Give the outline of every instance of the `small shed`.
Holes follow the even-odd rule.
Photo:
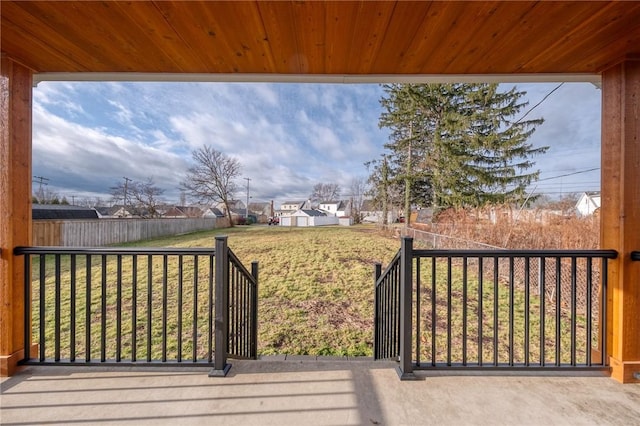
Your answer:
[[[281,217],[281,226],[289,226],[306,227],[330,225],[338,225],[338,217],[334,216],[327,216],[323,211],[312,209],[300,209],[289,216],[285,216]]]

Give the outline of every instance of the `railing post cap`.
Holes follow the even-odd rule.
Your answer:
[[[228,238],[228,236],[226,235],[219,235],[214,237],[216,238],[214,239],[219,240],[227,240]]]

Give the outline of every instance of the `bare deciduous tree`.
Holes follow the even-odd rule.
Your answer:
[[[154,218],[159,216],[158,205],[161,203],[159,198],[165,191],[156,186],[150,177],[146,182],[132,182],[131,187],[131,195],[134,200],[141,216],[146,217]]]
[[[310,199],[314,202],[318,203],[323,201],[332,202],[338,201],[340,194],[340,188],[338,184],[332,183],[319,183],[314,185],[312,195],[311,193]]]
[[[237,189],[237,185],[234,181],[240,174],[240,164],[238,160],[227,155],[209,146],[204,146],[201,148],[193,151],[192,155],[195,165],[189,168],[185,180],[181,186],[192,196],[197,198],[202,202],[223,202],[231,226],[233,226],[229,205],[229,201],[233,199],[233,194]]]
[[[124,183],[120,183],[110,188],[111,200],[112,204],[116,204],[123,201],[125,208],[132,209],[131,213],[146,218],[152,218],[160,216],[157,207],[161,203],[159,198],[164,192],[164,190],[156,186],[151,177],[146,182],[138,182],[128,179]]]

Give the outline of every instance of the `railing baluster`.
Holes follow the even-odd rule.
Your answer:
[[[85,263],[86,261],[86,287],[85,294],[86,292],[85,331],[85,362],[91,362],[91,326],[92,308],[91,310],[92,302],[92,256],[87,253]]]
[[[107,303],[107,256],[102,254],[101,261],[101,321],[101,329],[100,344],[101,362],[105,362],[106,358],[106,339],[107,309],[106,305]]]
[[[481,366],[483,365],[483,267],[484,257],[478,257],[478,365]]]
[[[132,310],[131,327],[132,331],[131,340],[131,359],[134,363],[137,359],[137,292],[137,263],[138,257],[134,254],[132,257]]]
[[[70,257],[70,362],[75,362],[76,356],[76,284],[76,255],[72,254]]]
[[[257,261],[253,261],[251,265],[252,266],[251,271],[255,283],[252,287],[252,302],[251,300],[252,317],[251,356],[252,358],[257,359],[258,333],[258,305],[259,275],[259,264]]]
[[[556,323],[555,336],[556,341],[555,350],[555,365],[560,367],[561,363],[561,305],[561,257],[557,256],[556,259],[556,294],[555,319]]]
[[[436,366],[437,360],[436,354],[437,346],[436,336],[437,330],[437,304],[436,306],[437,299],[436,262],[436,258],[434,255],[431,259],[431,327],[431,338],[432,366]]]
[[[524,295],[525,299],[524,314],[524,365],[529,367],[530,363],[530,295],[530,260],[529,256],[524,258],[525,263],[524,268],[524,276],[525,280],[524,285]]]
[[[416,333],[415,337],[416,345],[416,365],[420,367],[421,353],[421,340],[420,336],[421,328],[421,317],[422,319],[421,310],[421,282],[420,278],[421,274],[420,261],[419,257],[415,259],[416,266],[416,270],[415,274],[416,278],[416,314],[415,318],[416,328]]]
[[[465,366],[467,365],[467,301],[468,297],[467,293],[468,289],[468,275],[468,260],[467,256],[462,258],[463,263],[462,294],[462,365]]]
[[[162,362],[166,362],[167,358],[167,313],[168,283],[168,257],[166,254],[162,256],[163,263],[162,270],[162,358]]]
[[[45,347],[46,338],[45,337],[45,328],[46,290],[46,257],[43,253],[39,258],[40,274],[39,297],[39,358],[40,362],[44,361],[46,356]]]
[[[147,257],[147,322],[146,326],[147,342],[146,341],[147,351],[146,358],[147,362],[150,362],[152,358],[152,337],[153,297],[153,257],[149,254]]]
[[[25,305],[24,314],[24,338],[23,361],[27,361],[31,359],[32,334],[33,326],[33,316],[32,309],[33,305],[32,294],[32,255],[28,254],[24,258],[24,301]]]
[[[493,298],[494,296],[493,305],[493,358],[493,362],[494,366],[498,366],[499,362],[498,341],[498,333],[499,299],[498,300],[499,294],[498,288],[499,286],[499,258],[495,256],[494,261],[494,269]]]
[[[214,324],[214,256],[210,256],[209,259],[209,269],[208,292],[208,331],[207,342],[208,361],[210,364],[213,360],[213,346]],[[196,255],[194,278],[194,309],[197,313],[197,299],[195,296],[197,293],[197,266],[198,264]],[[195,319],[198,316],[194,315],[194,349],[193,360],[196,361],[196,347],[197,327]],[[218,257],[218,251],[214,254]]]
[[[604,366],[610,365],[607,354],[607,333],[606,324],[608,312],[607,313],[608,269],[608,263],[606,258],[602,258],[601,271],[601,278],[602,286],[600,303],[601,309],[601,313],[598,319],[598,324],[600,329],[601,341],[600,353],[601,355],[601,364]]]
[[[54,346],[55,349],[54,354],[54,358],[56,362],[60,361],[61,353],[61,282],[61,258],[58,253],[55,257],[55,273],[54,277],[55,285],[54,290],[55,292],[54,297],[55,301],[54,312],[54,335],[55,339]]]
[[[540,274],[539,278],[540,294],[540,364],[543,368],[546,364],[546,296],[546,257],[542,256],[540,258]]]
[[[577,260],[575,256],[571,256],[571,332],[571,355],[570,362],[572,366],[576,366],[576,350],[577,342],[576,344],[577,324],[577,299],[576,295],[577,287]]]
[[[193,300],[193,353],[192,358],[193,362],[197,362],[198,332],[198,303],[199,271],[198,256],[194,256]],[[209,322],[208,345],[208,358],[209,362],[212,362],[212,356],[213,316],[213,299],[214,257],[210,255],[209,276]]]
[[[122,331],[122,327],[121,323],[122,317],[122,255],[117,255],[117,268],[116,291],[116,362],[121,362],[122,337],[121,333]]]
[[[514,258],[509,256],[509,351],[508,349],[509,357],[509,366],[514,366],[514,328],[515,324],[514,307],[515,278],[514,275],[515,274],[514,267]]]
[[[183,302],[182,297],[184,289],[183,288],[183,256],[179,254],[178,259],[178,276],[177,309],[177,361],[180,362],[182,361],[182,323],[183,307],[182,309]],[[197,314],[197,312],[194,312],[194,318]]]
[[[381,353],[379,349],[379,345],[381,341],[379,333],[380,329],[379,322],[380,315],[379,314],[381,299],[379,296],[379,289],[378,280],[382,273],[382,266],[380,262],[376,262],[374,266],[374,318],[373,347],[373,351],[374,359],[378,360],[382,358]]]
[[[452,325],[451,327],[452,312],[452,260],[451,256],[447,256],[447,344],[447,355],[446,362],[448,366],[451,366],[452,348],[451,349],[452,333]]]
[[[592,327],[593,323],[592,312],[592,286],[593,282],[592,277],[593,271],[592,264],[592,260],[589,256],[586,260],[586,305],[585,309],[586,317],[586,366],[592,366],[592,358],[591,354],[592,350]]]

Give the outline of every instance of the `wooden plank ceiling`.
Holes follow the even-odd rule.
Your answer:
[[[375,75],[402,74],[478,74],[597,73],[626,58],[640,57],[640,2],[505,1],[443,1],[439,2],[377,1],[131,1],[1,1],[1,46],[3,54],[37,72],[219,73]]]

